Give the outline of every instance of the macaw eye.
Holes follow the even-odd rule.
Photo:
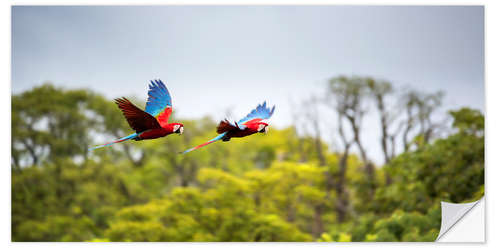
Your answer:
[[[180,125],[174,125],[173,128],[173,132],[175,132],[179,129]]]
[[[265,129],[265,125],[263,124],[259,124],[258,131],[260,132],[264,131],[262,130]]]

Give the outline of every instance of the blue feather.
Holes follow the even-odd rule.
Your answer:
[[[155,117],[164,111],[168,107],[172,107],[171,97],[168,90],[161,80],[153,80],[149,85],[148,98],[146,105],[145,111]]]
[[[101,145],[90,148],[89,147],[89,151],[95,150],[96,149],[113,145],[113,144],[125,141],[132,139],[133,139],[139,136],[139,134],[135,133],[121,138],[115,141]]]
[[[267,104],[265,100],[264,103],[260,104],[245,117],[237,122],[238,126],[240,129],[244,129],[246,127],[242,124],[244,123],[251,120],[259,118],[264,120],[265,119],[269,119],[273,114],[275,109],[274,105],[271,110],[266,106]]]
[[[226,134],[227,132],[220,134],[216,137],[212,139],[207,142],[204,143],[197,146],[184,151],[182,154],[185,154],[197,149],[203,147],[207,145],[215,142],[222,139]]]

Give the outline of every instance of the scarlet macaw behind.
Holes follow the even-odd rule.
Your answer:
[[[233,137],[244,137],[258,132],[263,133],[268,133],[268,124],[261,121],[270,118],[274,112],[275,106],[270,109],[266,106],[266,102],[262,103],[264,104],[260,104],[253,110],[244,118],[239,121],[232,124],[227,119],[220,122],[217,128],[217,133],[220,135],[212,139],[207,142],[185,151],[182,153],[184,154],[220,140],[225,141],[229,141]]]
[[[183,124],[179,123],[168,123],[168,120],[172,112],[172,105],[170,93],[161,80],[155,80],[149,85],[148,98],[146,105],[145,111],[141,110],[124,97],[115,99],[115,102],[121,110],[130,126],[135,132],[137,132],[109,143],[91,148],[92,150],[132,139],[137,141],[142,140],[159,138],[174,133],[183,134]]]

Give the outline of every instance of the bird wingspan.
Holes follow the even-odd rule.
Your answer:
[[[238,121],[236,125],[242,130],[246,128],[246,123],[252,121],[254,122],[266,119],[269,119],[273,114],[275,109],[274,105],[270,110],[270,108],[266,106],[266,101],[263,102],[265,103],[259,105],[254,109],[245,117],[242,119]]]
[[[154,117],[140,109],[133,104],[127,99],[123,97],[124,98],[119,98],[115,99],[115,102],[121,110],[127,121],[132,129],[133,129],[138,133],[151,129],[158,128],[162,128],[158,122]]]
[[[145,111],[157,119],[160,124],[163,125],[168,123],[168,120],[172,112],[172,102],[170,94],[168,90],[161,80],[155,80],[150,82],[152,83],[149,85],[148,98],[146,105]]]

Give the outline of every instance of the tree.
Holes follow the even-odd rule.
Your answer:
[[[307,100],[303,103],[302,107],[304,107],[303,113],[313,131],[314,145],[317,156],[318,161],[320,166],[326,166],[326,160],[324,152],[323,143],[321,137],[320,119],[319,110],[320,101],[319,98],[313,95]]]
[[[388,168],[394,183],[384,190],[377,193],[377,198],[373,204],[373,208],[389,211],[398,208],[407,211],[417,211],[423,213],[437,202],[445,200],[456,203],[483,196],[480,191],[484,186],[484,135],[472,133],[466,133],[467,129],[463,130],[458,129],[456,133],[428,144],[413,152],[407,152],[398,156],[389,164]],[[482,130],[479,126],[484,118],[479,112],[468,109],[462,109],[457,111],[451,111],[454,121],[455,128],[461,128],[473,127]],[[469,117],[465,123],[463,117]]]
[[[405,152],[409,150],[411,145],[410,138],[411,132],[417,129],[422,141],[419,145],[424,145],[430,141],[435,135],[437,129],[439,129],[442,124],[446,124],[443,121],[437,122],[432,121],[432,116],[436,110],[440,107],[444,93],[440,91],[435,93],[429,94],[411,90],[403,95],[402,101],[406,111],[406,118],[403,122],[403,143]]]
[[[453,122],[452,126],[457,129],[460,134],[464,134],[473,135],[480,137],[484,137],[484,117],[479,110],[475,110],[468,108],[462,108],[448,113],[453,117]]]
[[[361,141],[361,133],[362,119],[367,111],[365,101],[367,94],[367,79],[365,78],[355,77],[349,78],[343,76],[329,79],[329,93],[334,100],[336,111],[341,115],[342,119],[345,119],[350,125],[353,136],[353,140],[357,147],[364,165],[365,173],[367,177],[368,189],[368,198],[371,199],[376,189],[375,176],[375,168],[368,158],[365,148]]]
[[[49,84],[45,84],[30,91],[25,92],[12,98],[12,149],[13,164],[19,168],[28,165],[38,165],[45,161],[51,161],[60,156],[71,157],[84,156],[90,141],[88,134],[88,129],[91,125],[92,121],[86,118],[83,112],[89,97],[85,91],[77,90],[66,91],[61,89],[56,88]]]
[[[394,91],[391,83],[384,81],[377,81],[371,78],[367,78],[367,85],[369,90],[369,94],[374,100],[376,105],[375,105],[379,114],[381,127],[381,139],[380,137],[382,151],[384,156],[384,162],[385,164],[389,163],[394,156],[394,141],[390,139],[395,138],[396,134],[389,131],[392,124],[395,119],[395,114],[390,112],[387,106],[389,101],[387,100]]]
[[[369,90],[369,94],[375,102],[377,110],[379,115],[380,121],[381,133],[380,142],[384,158],[384,165],[386,165],[396,156],[396,139],[402,127],[400,126],[394,130],[393,125],[400,115],[399,109],[396,107],[388,107],[389,100],[395,92],[391,83],[386,81],[378,81],[368,77],[367,84]],[[392,181],[387,171],[384,171],[386,185],[390,185]]]
[[[346,78],[334,84],[335,90],[325,102],[317,98],[309,101],[312,117],[302,116],[306,124],[280,129],[273,127],[267,135],[259,133],[242,139],[236,138],[229,143],[219,142],[185,155],[177,153],[189,147],[202,143],[214,136],[215,121],[208,117],[181,121],[188,128],[182,136],[174,135],[155,140],[130,141],[89,152],[88,147],[132,132],[113,102],[90,90],[69,90],[46,84],[12,96],[12,241],[429,241],[434,240],[439,228],[440,201],[467,202],[479,199],[484,193],[484,117],[480,111],[465,107],[448,113],[453,122],[441,124],[449,133],[439,135],[434,115],[420,119],[419,114],[438,114],[439,109],[420,111],[417,104],[412,110],[413,125],[408,135],[410,149],[398,155],[391,153],[396,124],[392,115],[386,116],[388,153],[390,161],[381,168],[374,168],[374,181],[380,182],[386,173],[393,181],[370,192],[366,163],[370,160],[352,152],[357,148],[366,149],[358,134],[363,132],[362,120],[369,104],[377,104],[377,94],[384,108],[377,108],[380,118],[395,111],[388,104],[392,103],[392,92],[384,92],[383,81],[370,82],[370,78]],[[324,137],[332,131],[335,136],[334,150],[328,147]],[[432,130],[430,138],[425,142],[420,130],[423,123],[425,131]],[[333,115],[321,113],[327,100]],[[398,116],[403,130],[407,116]],[[304,126],[311,129],[310,133],[301,133]],[[55,98],[44,98],[49,94]],[[436,106],[431,102],[424,105]]]

